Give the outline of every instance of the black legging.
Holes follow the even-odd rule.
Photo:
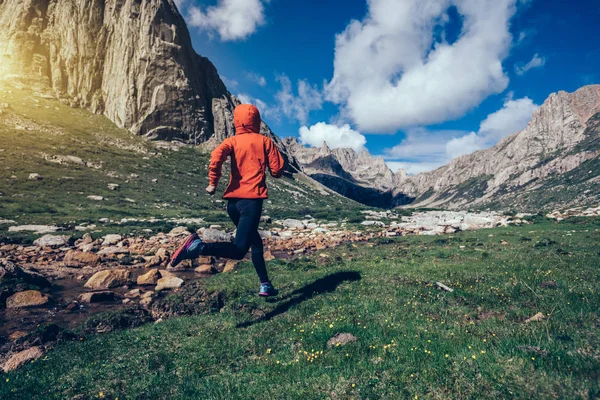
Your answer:
[[[227,211],[231,219],[237,227],[235,238],[233,242],[227,242],[205,243],[204,247],[201,254],[205,256],[212,256],[240,260],[244,258],[250,248],[252,249],[252,261],[259,277],[261,283],[268,282],[269,280],[264,259],[264,251],[262,239],[258,233],[258,229],[262,211],[263,199],[229,199],[227,207]]]

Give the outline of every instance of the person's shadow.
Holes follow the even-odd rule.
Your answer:
[[[255,320],[240,323],[235,327],[240,328],[245,328],[253,325],[257,323],[269,321],[273,318],[286,312],[294,306],[299,304],[304,301],[308,300],[319,294],[335,291],[339,285],[345,282],[351,282],[360,280],[361,276],[359,272],[353,271],[342,271],[328,275],[313,282],[301,288],[282,298],[281,300],[289,299],[275,308],[275,309]]]

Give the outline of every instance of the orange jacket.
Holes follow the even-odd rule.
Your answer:
[[[222,166],[228,156],[231,156],[231,174],[229,184],[223,196],[226,199],[244,199],[267,198],[268,194],[266,183],[265,169],[268,165],[272,177],[279,178],[283,174],[284,166],[284,160],[278,149],[271,139],[260,134],[261,117],[257,108],[252,105],[243,104],[234,109],[234,124],[237,135],[226,139],[212,152],[209,167],[209,185],[217,186],[222,173]]]

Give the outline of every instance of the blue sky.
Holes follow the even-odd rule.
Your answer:
[[[384,157],[393,171],[401,167],[412,173],[431,170],[463,154],[492,146],[504,137],[524,128],[535,110],[552,93],[560,90],[573,91],[586,84],[600,83],[600,44],[599,40],[600,2],[593,0],[564,1],[552,0],[177,0],[179,9],[187,21],[196,51],[214,62],[231,93],[259,106],[265,120],[279,137],[297,136],[304,144],[318,146],[325,140],[330,147],[350,147]]]

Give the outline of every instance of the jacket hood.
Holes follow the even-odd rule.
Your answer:
[[[234,123],[236,134],[253,133],[260,133],[261,119],[260,113],[258,109],[253,105],[247,104],[243,104],[236,107],[234,111]]]

